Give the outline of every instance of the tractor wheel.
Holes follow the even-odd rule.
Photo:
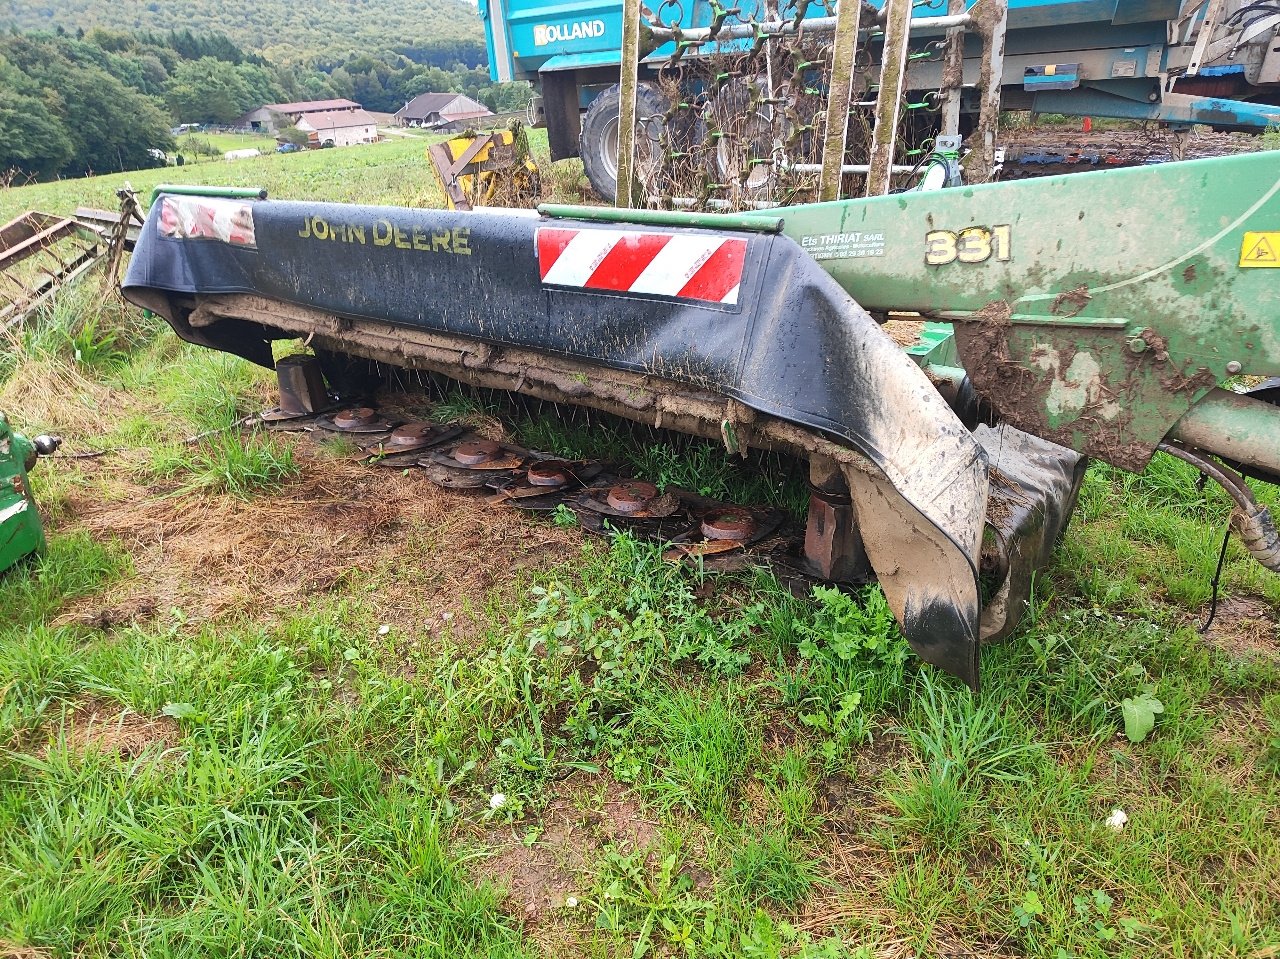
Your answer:
[[[616,199],[617,181],[620,99],[620,86],[614,85],[601,92],[591,103],[584,118],[580,141],[580,151],[584,170],[592,189],[600,199],[611,202]],[[647,176],[655,173],[660,159],[662,134],[668,105],[663,96],[646,83],[638,87],[636,111],[637,121],[636,154],[637,178],[644,182]]]

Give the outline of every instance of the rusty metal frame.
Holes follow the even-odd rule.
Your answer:
[[[77,278],[97,264],[107,252],[106,238],[98,228],[72,217],[62,217],[30,210],[0,228],[0,278],[8,288],[0,285],[0,329],[9,329],[21,323],[27,315],[61,287]],[[42,277],[32,285],[25,283],[15,275],[14,268],[19,264],[36,257],[41,258],[37,271]]]

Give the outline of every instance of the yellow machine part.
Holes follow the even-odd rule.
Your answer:
[[[523,128],[473,135],[462,135],[431,146],[428,151],[444,189],[449,208],[468,210],[475,206],[510,205],[537,198],[539,171],[529,154],[526,137]]]

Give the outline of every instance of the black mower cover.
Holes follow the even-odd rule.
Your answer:
[[[165,316],[181,337],[270,367],[277,330],[239,319],[193,328],[188,321],[195,296],[245,292],[352,318],[373,319],[674,380],[736,399],[751,408],[830,436],[866,457],[864,469],[845,469],[867,554],[910,643],[921,657],[977,686],[980,619],[978,565],[989,520],[988,563],[1001,578],[983,633],[1003,637],[1021,616],[1033,571],[1046,562],[1073,506],[1083,464],[1079,455],[1009,428],[966,428],[921,370],[797,243],[781,235],[646,227],[547,219],[529,210],[460,212],[168,195],[153,204],[123,284],[126,297]]]

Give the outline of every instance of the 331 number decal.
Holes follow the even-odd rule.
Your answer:
[[[998,261],[1009,261],[1011,257],[1011,226],[1006,224],[992,227],[971,227],[958,231],[938,230],[927,232],[925,239],[926,244],[925,257],[926,265],[939,266],[955,262],[970,264],[982,263],[994,257]]]

